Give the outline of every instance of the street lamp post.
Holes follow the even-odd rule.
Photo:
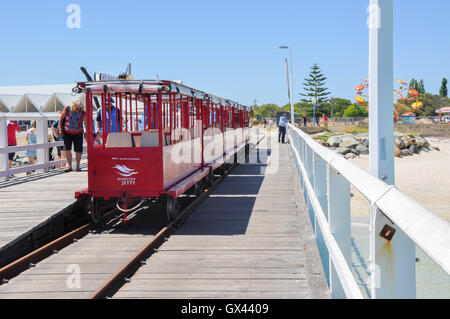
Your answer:
[[[295,122],[293,121],[295,120],[294,115],[293,93],[293,64],[292,51],[292,47],[286,46],[279,46],[280,49],[289,49],[290,51],[290,69],[291,77],[290,75],[291,81],[291,87],[289,97],[290,102],[291,106],[291,123],[293,126]],[[287,75],[289,79],[289,75],[287,73]],[[289,88],[289,83],[288,85],[288,90]]]

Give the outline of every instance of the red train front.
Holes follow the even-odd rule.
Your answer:
[[[249,119],[249,109],[238,104],[174,82],[150,80],[146,81],[124,81],[84,82],[77,84],[86,94],[87,123],[94,123],[87,126],[88,160],[88,188],[76,194],[77,198],[88,196],[91,204],[90,213],[95,222],[100,214],[100,206],[106,202],[110,204],[114,202],[125,214],[135,208],[127,205],[141,204],[147,200],[157,200],[161,202],[169,220],[175,219],[179,212],[177,198],[190,189],[200,189],[210,182],[214,170],[219,169],[234,159],[236,153],[247,145],[249,137],[248,127]]]

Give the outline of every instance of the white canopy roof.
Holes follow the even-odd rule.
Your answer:
[[[65,106],[70,105],[73,99],[80,98],[84,105],[84,94],[72,94],[72,89],[76,84],[63,84],[61,85],[50,85],[28,86],[0,86],[0,112],[52,112],[61,111]]]
[[[57,93],[72,94],[72,89],[76,86],[75,82],[74,84],[69,84],[47,85],[41,85],[19,86],[0,86],[0,94],[16,95],[35,94],[42,94],[51,95],[54,93],[59,92]]]

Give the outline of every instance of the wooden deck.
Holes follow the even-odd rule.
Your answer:
[[[23,177],[4,182],[0,186],[0,250],[37,226],[44,222],[75,201],[74,194],[76,190],[86,187],[87,183],[87,170],[85,167],[82,172],[78,172],[64,173],[62,169],[46,174],[33,174],[28,177]]]
[[[119,298],[262,298],[326,298],[330,297],[305,205],[298,189],[287,144],[279,145],[279,168],[275,173],[267,164],[269,159],[273,164],[278,156],[275,148],[265,147],[263,142],[260,148],[252,151],[249,164],[238,166],[197,210],[176,234],[172,235],[133,277],[114,297]]]
[[[264,141],[250,153],[249,161],[237,167],[193,214],[187,222],[174,234],[159,249],[118,292],[113,298],[226,298],[235,299],[268,298],[274,299],[289,298],[329,298],[330,296],[307,213],[298,185],[287,145],[280,145],[279,152],[274,148],[264,146]],[[163,226],[156,224],[154,214],[139,214],[125,226],[118,225],[89,235],[39,263],[0,287],[0,298],[87,298]],[[73,202],[73,192],[86,184],[87,174],[74,172],[0,188],[0,220],[5,221],[0,228],[0,234],[6,234],[6,242],[47,219],[54,213]],[[77,270],[70,267],[79,267],[80,285],[72,287],[71,282]],[[279,168],[274,170],[268,162]],[[275,161],[279,157],[279,166]]]

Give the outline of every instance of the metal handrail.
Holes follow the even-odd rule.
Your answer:
[[[394,187],[385,183],[348,161],[343,157],[322,146],[307,134],[289,124],[289,133],[292,141],[295,135],[302,140],[302,145],[312,150],[313,155],[307,155],[314,160],[322,161],[327,168],[335,171],[358,190],[370,203],[374,207],[378,209],[399,228],[419,247],[429,256],[446,272],[450,275],[450,223],[422,206],[418,202],[404,194]],[[305,167],[302,157],[308,161],[305,151],[300,149],[295,143],[290,143],[300,165],[306,193],[311,202],[319,223],[322,233],[328,233],[329,229],[322,205],[315,205],[318,197],[311,182],[311,177],[315,172],[310,173],[310,177]],[[348,280],[348,272],[344,270],[337,274],[340,279]],[[347,291],[346,296],[351,296],[351,292]],[[326,247],[331,248],[331,240]],[[332,258],[336,252],[330,251]],[[329,202],[329,197],[324,199]]]
[[[60,118],[60,114],[54,113],[0,113],[0,178],[8,180],[10,175],[18,174],[28,172],[39,170],[47,171],[51,167],[64,164],[68,161],[66,159],[50,162],[47,149],[64,145],[64,143],[60,141],[56,142],[48,142],[48,120],[57,120]],[[14,146],[8,146],[7,125],[8,120],[18,121],[29,120],[36,120],[37,124],[36,130],[37,136],[37,144]],[[19,167],[10,169],[8,163],[8,153],[18,152],[28,150],[37,150],[37,159],[36,164]],[[88,155],[84,154],[81,159],[86,159]]]

